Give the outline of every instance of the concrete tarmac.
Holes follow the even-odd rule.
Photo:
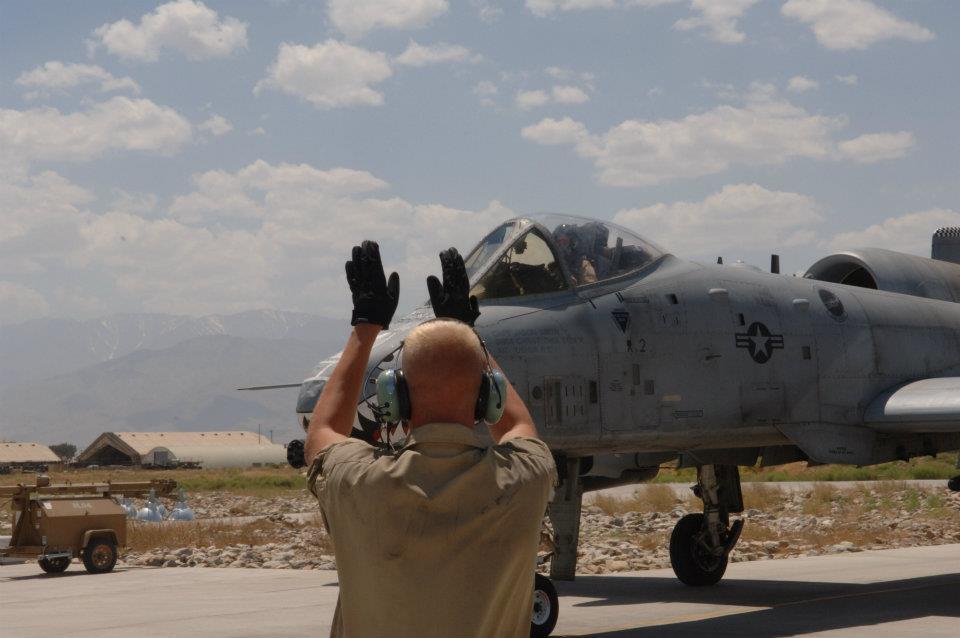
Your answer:
[[[954,637],[960,635],[960,545],[937,546],[731,564],[723,582],[714,588],[688,588],[676,582],[670,569],[578,578],[574,583],[557,583],[561,597],[559,622],[554,636],[593,636],[605,638],[708,636],[749,636],[759,638],[790,636],[901,638],[905,636]],[[179,568],[123,568],[106,575],[87,575],[76,560],[64,575],[44,575],[34,563],[0,567],[0,635],[4,638],[93,637],[108,638],[185,636],[226,637],[282,636],[287,637],[326,636],[337,597],[336,572],[324,571]]]

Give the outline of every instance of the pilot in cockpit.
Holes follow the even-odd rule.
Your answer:
[[[577,226],[573,224],[561,224],[553,231],[553,238],[560,252],[560,256],[566,264],[571,274],[571,284],[579,285],[597,282],[597,274],[595,266],[585,250],[592,247],[585,239]]]

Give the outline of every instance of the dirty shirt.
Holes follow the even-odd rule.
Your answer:
[[[534,574],[541,522],[556,478],[554,461],[546,445],[538,439],[518,437],[497,445],[485,446],[471,429],[458,424],[436,423],[415,428],[399,453],[389,452],[354,438],[339,442],[318,453],[307,478],[311,492],[316,496],[335,551],[341,596],[331,630],[331,637],[471,637],[526,638],[530,631]]]

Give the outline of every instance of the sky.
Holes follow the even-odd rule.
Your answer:
[[[547,211],[616,221],[684,258],[769,264],[769,253],[782,254],[784,271],[803,271],[824,254],[869,244],[928,256],[930,236],[940,226],[960,224],[960,126],[955,112],[960,101],[960,5],[950,0],[420,0],[66,2],[0,2],[0,325],[48,316],[84,319],[129,311],[199,315],[271,307],[341,317],[350,311],[342,267],[352,245],[366,238],[379,240],[387,268],[401,273],[402,310],[425,300],[424,275],[439,270],[437,252],[453,244],[465,253],[493,226],[507,217]]]

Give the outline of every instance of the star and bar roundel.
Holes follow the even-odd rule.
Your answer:
[[[753,360],[759,364],[763,364],[770,360],[774,351],[784,348],[784,336],[772,334],[765,324],[758,322],[752,322],[745,333],[736,333],[736,347],[746,349]]]

